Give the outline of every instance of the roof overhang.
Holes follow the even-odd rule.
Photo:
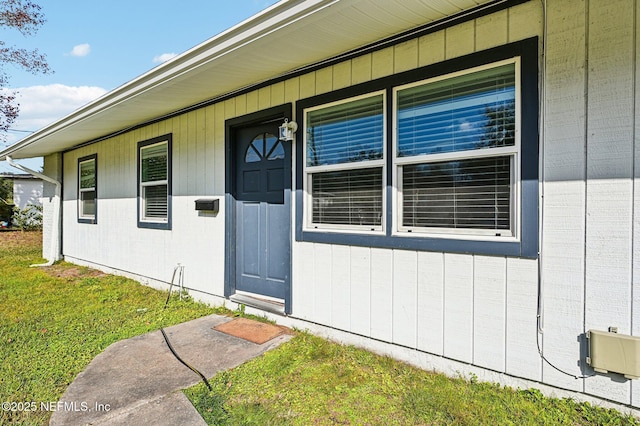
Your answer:
[[[0,173],[0,178],[6,179],[17,180],[40,180],[40,179],[36,177],[29,174],[22,174],[4,173]]]
[[[30,135],[0,152],[0,161],[9,156],[16,159],[38,157],[66,150],[72,147],[124,131],[142,123],[148,122],[205,102],[270,80],[358,49],[416,28],[463,15],[467,12],[514,2],[514,0],[284,0],[155,68]]]

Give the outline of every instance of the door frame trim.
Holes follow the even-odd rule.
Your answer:
[[[234,118],[225,120],[225,259],[224,282],[224,296],[228,299],[236,292],[236,257],[237,253],[235,240],[236,230],[236,213],[234,196],[236,188],[235,170],[236,160],[234,140],[238,129],[254,125],[258,125],[263,122],[287,118],[292,121],[293,106],[291,102]],[[292,234],[294,226],[292,218],[290,225],[289,279],[285,286],[285,314],[291,314],[292,310],[292,251],[293,239]],[[291,204],[292,187],[287,195],[285,191],[285,200],[292,210],[291,217],[293,218],[295,213]],[[292,186],[295,179],[292,174],[294,153],[292,149],[289,168]]]

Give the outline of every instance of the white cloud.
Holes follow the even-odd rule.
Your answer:
[[[59,84],[54,84],[43,86],[35,86],[13,89],[18,92],[17,101],[20,106],[20,114],[11,129],[26,131],[35,131],[72,112],[82,106],[106,93],[105,89],[99,87],[81,86],[76,87]],[[25,136],[25,133],[8,132],[7,144],[12,143]]]
[[[6,141],[0,141],[0,150],[16,142],[32,132],[38,130],[51,123],[69,114],[84,105],[98,98],[107,92],[104,88],[92,86],[68,86],[60,84],[53,84],[44,86],[35,86],[12,89],[18,92],[17,101],[20,105],[20,115],[11,128],[19,132],[12,131],[8,132]],[[0,162],[0,171],[17,172],[13,168]]]
[[[162,63],[167,61],[177,56],[177,54],[175,53],[163,53],[163,54],[156,56],[153,58],[153,62],[156,63]]]
[[[89,43],[84,43],[86,44],[81,44],[74,46],[72,50],[69,54],[70,56],[81,57],[87,56],[90,53],[91,49]]]

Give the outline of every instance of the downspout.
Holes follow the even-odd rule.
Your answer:
[[[61,204],[61,182],[58,181],[50,177],[30,169],[22,165],[15,163],[10,156],[6,156],[5,158],[10,165],[18,169],[55,185],[55,194],[53,202],[53,221],[51,233],[51,246],[49,250],[48,262],[43,264],[37,264],[29,265],[32,267],[42,267],[51,266],[56,261],[62,259],[61,252],[60,214]]]

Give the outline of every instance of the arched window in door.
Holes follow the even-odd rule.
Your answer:
[[[285,152],[281,141],[275,136],[269,133],[263,133],[256,136],[248,147],[245,154],[245,162],[248,163],[259,162],[264,160],[271,161],[269,160],[285,159]]]

